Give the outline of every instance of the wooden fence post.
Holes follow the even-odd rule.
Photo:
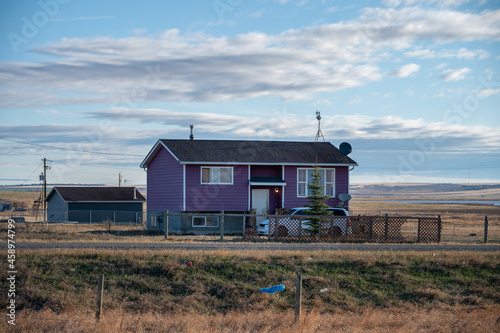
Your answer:
[[[488,220],[487,216],[485,216],[484,229],[484,242],[486,245],[487,241],[488,227]]]
[[[438,236],[437,241],[440,242],[441,242],[442,225],[441,215],[438,215]]]
[[[164,222],[165,220],[164,227],[165,225],[164,239],[167,240],[168,238],[168,229],[169,219],[169,215],[168,217],[169,211],[167,210],[165,211],[165,215]]]
[[[321,239],[321,234],[322,222],[321,224],[322,220],[320,216],[319,218],[318,225],[318,241],[322,240]],[[302,222],[299,227],[299,231],[302,227]]]
[[[385,217],[385,226],[384,237],[386,243],[388,240],[389,223],[388,219],[388,215],[386,212]]]
[[[370,217],[369,220],[370,224],[369,225],[369,240],[371,241],[373,238],[373,217]]]
[[[242,233],[243,237],[245,237],[246,225],[246,220],[247,216],[245,212],[244,211],[243,218]]]
[[[224,211],[221,211],[220,224],[220,240],[222,241],[224,238]]]
[[[418,232],[417,240],[418,244],[421,240],[421,221],[419,217],[418,222],[418,229],[417,234]]]
[[[102,311],[103,297],[103,290],[104,278],[103,273],[100,273],[99,275],[98,282],[97,301],[96,320],[97,321],[99,321],[101,317]]]
[[[300,274],[297,274],[296,288],[295,303],[295,321],[296,323],[299,319],[300,321],[301,313],[301,308],[302,288],[302,274],[298,273]]]

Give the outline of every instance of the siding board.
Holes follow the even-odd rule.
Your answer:
[[[183,204],[183,167],[176,160],[163,146],[148,166],[147,173],[147,210],[170,210],[181,211]]]
[[[53,194],[47,202],[47,217],[48,221],[53,222],[66,221],[66,205],[64,199],[55,190]]]
[[[248,187],[249,183],[248,176],[248,166],[244,165],[233,166],[233,185],[211,184],[201,184],[201,165],[186,165],[186,211],[247,211],[248,207]]]

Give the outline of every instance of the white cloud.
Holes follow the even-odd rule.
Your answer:
[[[393,74],[393,76],[400,78],[402,78],[410,76],[415,73],[419,71],[421,67],[420,65],[411,63],[413,64],[411,64],[403,65],[403,66],[396,70]]]
[[[183,112],[159,109],[115,109],[88,113],[91,118],[106,119],[112,122],[129,121],[148,124],[159,124],[168,125],[172,133],[185,133],[181,137],[187,137],[188,126],[194,123],[198,137],[210,138],[235,137],[251,139],[302,139],[313,138],[317,130],[317,122],[314,116],[301,116],[284,112],[277,112],[271,113],[265,118],[254,116],[225,115],[201,112]],[[436,141],[447,147],[456,145],[456,150],[460,152],[464,145],[475,144],[496,151],[500,150],[500,138],[496,134],[500,129],[486,126],[470,126],[450,124],[443,121],[439,122],[428,122],[421,119],[410,119],[394,116],[376,117],[360,115],[346,115],[326,116],[322,114],[322,131],[327,139],[338,138],[354,140],[413,140],[417,138],[436,138]],[[301,130],[290,133],[290,128],[300,128]],[[474,143],[467,142],[472,139]],[[401,147],[397,149],[408,149]]]
[[[491,55],[486,50],[482,49],[474,50],[470,50],[465,48],[461,48],[457,50],[450,49],[446,49],[438,51],[426,49],[420,49],[412,51],[405,52],[404,55],[408,57],[415,57],[420,59],[437,58],[454,58],[461,59],[472,60],[476,58],[480,60],[488,58]]]
[[[444,70],[439,77],[445,81],[457,81],[464,80],[467,74],[468,74],[473,71],[472,70],[466,67],[464,68],[458,69],[454,69]]]
[[[438,58],[455,58],[459,59],[472,60],[476,58],[480,60],[488,58],[491,55],[487,51],[483,49],[473,50],[469,50],[465,48],[461,48],[457,50],[448,50],[448,49],[440,51],[438,55]]]
[[[363,98],[360,96],[356,96],[355,98],[348,102],[348,104],[358,104],[363,102]]]
[[[408,57],[416,57],[421,59],[434,58],[436,57],[436,53],[434,50],[424,49],[425,50],[420,49],[418,50],[405,52],[404,55]]]
[[[457,7],[467,3],[471,0],[384,0],[383,3],[387,6],[391,7],[408,6],[412,6],[417,4],[422,5],[438,5],[441,7]]]
[[[479,91],[477,94],[478,97],[487,97],[496,95],[500,95],[500,89],[486,89]]]
[[[94,38],[67,38],[41,46],[36,51],[54,56],[45,62],[33,63],[4,63],[0,65],[0,83],[3,89],[0,93],[0,106],[11,108],[28,107],[48,107],[58,105],[113,103],[120,104],[125,100],[133,103],[163,101],[223,101],[262,97],[276,97],[286,100],[313,100],[318,97],[318,93],[356,87],[383,79],[384,75],[378,64],[395,57],[396,52],[406,51],[406,56],[423,57],[455,57],[467,60],[488,57],[488,51],[461,49],[443,53],[430,49],[419,49],[418,43],[429,40],[434,43],[463,41],[500,40],[500,11],[485,11],[477,14],[446,10],[424,9],[417,7],[399,8],[365,8],[358,18],[348,21],[289,30],[274,34],[252,32],[229,37],[210,36],[202,32],[185,33],[172,29],[156,35],[139,35],[123,38],[100,37]],[[417,64],[409,64],[396,69],[388,69],[397,77],[407,77],[421,69]],[[466,73],[450,72],[441,74],[444,80],[461,80]],[[36,87],[44,87],[43,93]]]

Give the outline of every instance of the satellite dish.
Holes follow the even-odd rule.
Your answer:
[[[351,153],[352,152],[352,148],[350,144],[346,142],[344,142],[340,144],[339,148],[341,152],[343,155],[347,155]]]
[[[340,201],[344,201],[343,202],[351,200],[351,195],[344,193],[342,194],[340,194],[339,197]]]

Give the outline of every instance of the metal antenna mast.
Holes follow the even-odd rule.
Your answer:
[[[316,111],[316,118],[318,121],[318,130],[316,135],[315,140],[314,142],[318,142],[318,141],[320,137],[322,138],[325,143],[326,141],[321,130],[321,119],[320,112],[318,111]]]

